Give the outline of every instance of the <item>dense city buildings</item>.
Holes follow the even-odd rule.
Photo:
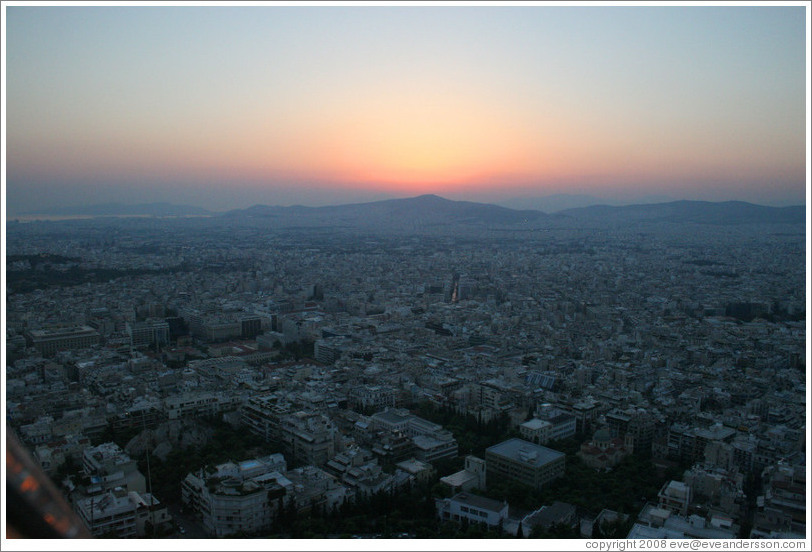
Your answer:
[[[317,518],[311,536],[366,534],[447,535],[581,536],[740,538],[800,538],[806,529],[806,314],[803,228],[796,224],[706,224],[642,221],[594,226],[561,218],[540,229],[494,227],[438,231],[393,226],[383,233],[346,232],[335,227],[283,229],[259,220],[121,219],[8,224],[6,419],[94,535],[129,537],[176,534],[180,527],[204,536],[291,536]]]

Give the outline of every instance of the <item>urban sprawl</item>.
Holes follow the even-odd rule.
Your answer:
[[[162,537],[597,538],[804,538],[806,530],[805,240],[799,225],[728,225],[653,224],[518,231],[353,234],[336,228],[271,230],[245,225],[211,225],[205,220],[152,219],[8,223],[7,239],[6,420],[95,537]]]

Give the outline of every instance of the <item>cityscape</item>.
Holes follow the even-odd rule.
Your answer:
[[[376,231],[299,216],[297,225],[282,227],[275,216],[96,218],[7,224],[6,413],[10,424],[95,537],[486,538],[806,538],[806,373],[805,228],[803,210],[761,208],[784,219],[746,223],[730,211],[712,213],[717,224],[661,219],[658,205],[642,207],[657,217],[617,223],[584,207],[541,218],[532,224],[488,218],[453,220],[457,202],[429,196],[386,202],[393,223]],[[398,224],[400,208],[411,221],[414,210],[442,209],[447,223],[426,224],[419,233]],[[721,205],[689,203],[690,211]]]
[[[276,3],[48,3],[4,2],[3,301],[3,549],[109,548],[409,550],[427,544],[469,550],[638,550],[726,548],[809,549],[808,374],[810,358],[809,3],[728,5],[546,3]]]

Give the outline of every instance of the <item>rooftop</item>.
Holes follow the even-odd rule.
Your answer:
[[[552,424],[548,421],[537,419],[539,418],[534,418],[521,424],[521,426],[530,430],[536,430]]]
[[[539,467],[561,458],[566,457],[564,453],[517,438],[513,438],[488,448],[486,452],[509,458],[513,460]]]
[[[470,481],[477,479],[477,475],[469,471],[465,470],[460,471],[443,477],[440,480],[453,488],[456,487],[460,487]]]
[[[391,410],[387,410],[380,412],[376,413],[371,417],[390,423],[395,424],[404,422],[409,418],[406,416],[404,416],[395,411]]]
[[[458,493],[451,498],[453,501],[486,510],[497,512],[501,511],[507,504],[493,499],[492,499],[469,493]]]
[[[427,469],[432,469],[431,465],[421,461],[414,458],[410,458],[412,459],[402,461],[396,464],[396,466],[410,473],[414,474]]]

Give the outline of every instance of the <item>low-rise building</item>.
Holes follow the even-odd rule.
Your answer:
[[[396,394],[395,389],[389,386],[381,385],[363,385],[352,388],[349,394],[349,403],[360,411],[374,411],[395,406],[395,400]]]
[[[563,476],[565,467],[565,454],[561,452],[517,438],[513,438],[488,448],[486,452],[487,477],[490,482],[505,479],[522,483],[537,489],[558,478]]]
[[[486,473],[486,463],[483,459],[470,455],[465,458],[465,466],[463,470],[441,478],[440,481],[449,486],[454,493],[471,491],[475,489],[485,489],[487,480]]]
[[[674,514],[671,510],[660,508],[652,504],[647,504],[641,512],[626,538],[631,539],[684,539],[688,538],[701,539],[732,539],[737,538],[739,527],[731,523],[729,519],[711,515],[710,520],[698,515],[684,516]]]
[[[414,446],[414,454],[416,458],[424,462],[430,463],[443,458],[452,458],[457,456],[458,452],[458,445],[452,434],[448,430],[431,435],[418,435],[412,438]]]
[[[672,480],[663,484],[661,489],[658,494],[658,503],[660,508],[682,516],[686,516],[692,498],[691,487],[680,481],[676,481]]]
[[[124,487],[129,491],[146,492],[146,480],[138,469],[136,461],[128,455],[115,443],[109,442],[85,449],[82,456],[84,472],[91,477],[92,487],[97,487],[101,490],[111,489],[119,486]]]
[[[415,458],[401,461],[396,464],[397,468],[412,477],[415,482],[420,483],[427,483],[433,480],[435,471],[431,464],[419,460]]]
[[[549,421],[534,418],[523,423],[519,427],[519,431],[522,438],[536,444],[545,445],[550,439],[550,433],[552,425]]]
[[[538,442],[537,444],[545,444],[550,441],[555,441],[567,438],[575,435],[578,427],[578,418],[572,413],[565,410],[547,405],[543,405],[537,410],[536,419],[550,424],[546,430],[542,430],[542,434],[546,434],[547,442]]]
[[[100,343],[100,335],[97,330],[89,326],[77,326],[78,327],[43,329],[45,330],[31,330],[27,332],[26,336],[32,347],[36,349],[45,357],[51,357],[59,351],[68,350],[85,349],[91,347]]]
[[[182,502],[199,516],[207,532],[216,537],[222,537],[242,532],[251,533],[270,528],[277,513],[290,500],[294,491],[292,482],[283,474],[286,466],[283,458],[277,454],[268,457],[244,461],[239,463],[229,462],[219,465],[211,472],[200,471],[188,474],[181,484]]]
[[[335,455],[338,441],[342,436],[329,417],[322,414],[310,411],[300,411],[284,416],[281,421],[281,439],[287,453],[302,463],[317,466],[323,465]]]
[[[507,503],[468,493],[459,493],[450,498],[434,500],[438,518],[444,521],[450,521],[461,522],[466,519],[469,523],[483,524],[489,527],[498,527],[503,524],[508,517],[509,507]]]
[[[136,535],[139,537],[150,536],[167,532],[171,530],[172,524],[172,519],[165,504],[149,493],[143,493],[129,492],[130,501],[136,505]]]
[[[240,400],[238,396],[221,393],[201,392],[199,393],[187,393],[171,396],[164,399],[164,410],[166,417],[170,420],[188,417],[204,416],[208,416],[216,414],[220,412],[237,408],[240,404]]]
[[[452,433],[439,425],[414,415],[403,409],[387,409],[370,416],[370,424],[372,428],[396,434],[401,434],[411,438],[412,447],[410,452],[418,459],[425,462],[432,462],[442,458],[455,457],[458,453],[458,445]]]
[[[138,505],[131,500],[127,491],[121,488],[117,488],[98,495],[80,498],[74,502],[74,508],[94,537],[111,538],[135,538],[137,534],[136,513]]]

